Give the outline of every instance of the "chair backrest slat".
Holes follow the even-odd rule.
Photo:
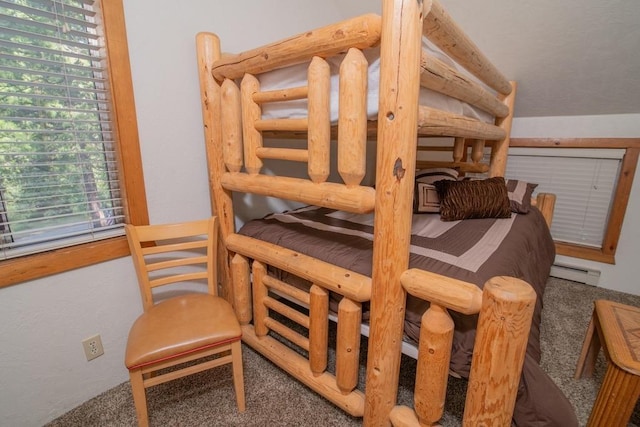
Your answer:
[[[184,258],[164,260],[145,264],[147,272],[171,269],[179,267],[199,265],[205,265],[208,261],[208,255],[203,255],[203,256]]]
[[[139,283],[143,306],[145,311],[154,304],[152,288],[176,283],[187,282],[206,281],[208,294],[217,295],[216,242],[218,224],[216,216],[211,219],[171,224],[136,226],[126,225],[127,236]]]
[[[194,241],[175,243],[164,243],[160,245],[156,244],[155,246],[145,247],[141,250],[144,255],[149,255],[161,253],[173,252],[190,250],[195,249],[206,248],[208,243],[206,240],[200,240],[198,241]]]
[[[149,287],[153,288],[174,283],[185,282],[200,280],[208,278],[208,272],[199,272],[197,273],[192,273],[178,274],[159,278],[150,280]]]

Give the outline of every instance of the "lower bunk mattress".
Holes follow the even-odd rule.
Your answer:
[[[540,328],[544,291],[555,255],[555,247],[545,220],[535,207],[526,214],[512,214],[510,218],[467,219],[460,221],[442,221],[439,214],[415,214],[413,217],[409,267],[422,269],[475,284],[480,288],[493,276],[509,276],[518,278],[530,283],[537,295],[525,362],[514,415],[515,425],[548,425],[567,426],[578,425],[571,405],[553,382],[540,368]],[[261,219],[248,222],[239,230],[241,234],[279,245],[371,277],[373,229],[373,214],[353,214],[320,207],[305,207],[284,213],[271,214]],[[455,328],[450,370],[463,377],[469,377],[477,317],[450,311],[455,323]],[[405,322],[405,339],[418,343],[421,317],[429,303],[408,295]],[[280,271],[275,273],[281,279],[290,283],[298,279]],[[363,321],[368,318],[366,303],[363,307]],[[336,307],[338,296],[333,296],[332,306]]]

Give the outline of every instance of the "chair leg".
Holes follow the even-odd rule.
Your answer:
[[[142,371],[138,369],[138,370],[130,370],[130,381],[138,423],[139,427],[148,427],[149,423],[148,418],[147,403]]]
[[[593,314],[588,327],[583,344],[582,350],[579,358],[574,376],[574,379],[578,379],[584,376],[591,377],[593,373],[598,354],[601,347],[601,343],[597,329],[598,325],[597,312],[594,310]]]
[[[236,399],[239,412],[245,412],[245,394],[244,389],[243,368],[243,364],[241,346],[241,341],[239,340],[231,344],[233,377]]]

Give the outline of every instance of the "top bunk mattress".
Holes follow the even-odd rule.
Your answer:
[[[490,113],[457,99],[423,87],[420,93],[419,101],[421,105],[433,108],[488,123],[494,123],[494,118]],[[310,62],[306,62],[263,73],[258,76],[262,91],[285,89],[293,88],[307,85],[307,70]],[[374,47],[362,51],[368,63],[367,116],[369,120],[376,120],[378,111],[380,67],[380,47]],[[307,99],[282,102],[275,102],[263,105],[262,119],[307,118]],[[338,118],[339,68],[346,53],[326,58],[330,68],[331,77],[330,106],[332,123],[337,123]],[[458,69],[454,61],[434,46],[424,37],[422,43],[423,52],[454,68]]]

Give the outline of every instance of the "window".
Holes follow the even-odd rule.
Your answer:
[[[122,0],[0,0],[0,177],[0,286],[6,285],[127,255],[128,251],[123,226],[125,222],[140,224],[148,223],[125,31]]]
[[[555,148],[551,149],[537,148],[510,148],[505,177],[538,183],[537,191],[554,193],[557,197],[551,230],[556,241],[596,248],[601,248],[621,163],[625,150]]]
[[[600,139],[533,139],[520,138],[511,140],[506,177],[538,183],[537,192],[554,193],[557,198],[551,230],[558,254],[608,263],[614,263],[616,249],[637,164],[640,140],[628,138]]]

